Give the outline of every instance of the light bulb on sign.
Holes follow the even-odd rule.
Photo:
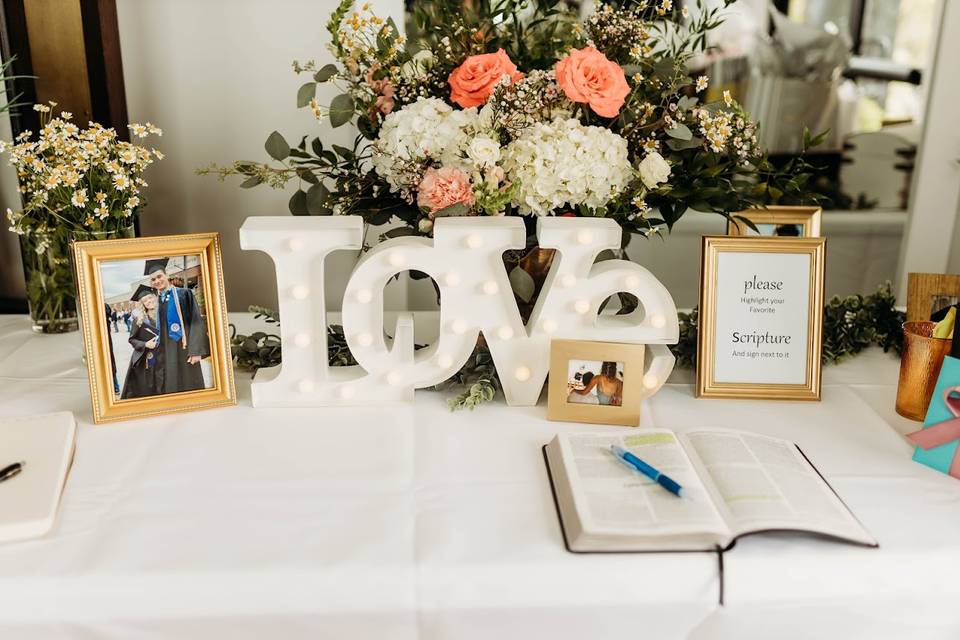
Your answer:
[[[574,308],[577,313],[583,315],[587,314],[590,310],[590,302],[587,300],[579,300],[574,303]]]
[[[481,235],[475,234],[470,234],[465,240],[466,246],[472,249],[477,249],[483,246],[484,241]]]
[[[636,289],[640,284],[640,278],[635,275],[629,275],[624,278],[624,282],[625,286],[629,289]]]
[[[544,332],[548,334],[552,334],[558,329],[556,321],[548,318],[542,321],[541,326]]]
[[[349,399],[353,397],[355,393],[353,387],[349,386],[341,386],[337,394],[343,399]]]
[[[452,357],[446,354],[441,354],[443,355],[438,356],[437,362],[440,367],[446,369],[453,365],[453,361]]]
[[[399,268],[406,264],[406,258],[401,252],[397,251],[391,251],[387,257],[388,262],[391,266]]]
[[[482,288],[483,292],[487,295],[494,295],[499,292],[499,288],[498,284],[494,281],[490,280],[483,283]]]
[[[303,284],[299,284],[291,287],[291,294],[293,298],[299,300],[303,300],[308,297],[310,292],[309,287]]]
[[[577,279],[574,275],[570,274],[564,274],[560,279],[560,283],[563,287],[567,288],[571,288],[576,285]]]
[[[290,238],[287,243],[288,249],[293,252],[301,251],[304,247],[304,243],[302,239],[298,238]]]
[[[460,275],[455,272],[448,272],[444,278],[445,284],[452,287],[460,285],[461,280]]]
[[[361,289],[356,292],[355,297],[358,302],[362,304],[367,304],[371,302],[373,295],[370,289]]]
[[[643,375],[642,381],[643,385],[646,389],[654,389],[658,386],[659,380],[654,374],[648,374]]]
[[[311,335],[307,332],[298,332],[294,338],[294,342],[297,347],[304,348],[311,344]]]
[[[461,335],[465,333],[467,329],[467,325],[465,321],[461,319],[456,319],[451,323],[451,327],[452,331],[456,334]]]
[[[664,316],[660,314],[655,314],[651,316],[651,325],[655,328],[662,328],[666,325],[666,320]]]
[[[514,373],[514,377],[520,382],[524,382],[530,379],[532,373],[529,367],[521,365],[522,366],[517,367]]]
[[[497,331],[497,336],[502,340],[508,340],[512,338],[514,334],[513,329],[509,326],[505,326],[500,327]]]
[[[402,375],[397,371],[390,371],[387,376],[387,382],[392,386],[396,386],[400,385],[403,380]]]
[[[577,235],[577,240],[579,244],[584,245],[590,245],[593,241],[593,236],[591,232],[587,230],[580,230]]]
[[[356,339],[358,343],[362,346],[366,347],[370,346],[373,342],[373,337],[370,333],[364,332],[357,335]]]
[[[306,394],[311,393],[315,390],[315,385],[313,379],[307,378],[299,381],[298,385],[298,389],[301,393]]]

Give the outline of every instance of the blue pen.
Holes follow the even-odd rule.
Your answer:
[[[610,445],[611,452],[620,460],[632,468],[637,470],[657,483],[667,490],[679,497],[683,497],[683,489],[678,483],[645,462],[625,449],[616,445]]]

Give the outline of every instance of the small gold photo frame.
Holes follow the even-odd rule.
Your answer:
[[[706,236],[702,241],[697,373],[697,396],[711,398],[820,400],[825,239],[821,238],[780,238],[737,236]]]
[[[822,209],[817,206],[769,206],[765,208],[757,208],[741,211],[735,214],[728,220],[727,229],[727,235],[734,236],[773,237],[821,237],[821,223]],[[756,226],[757,230],[752,229],[744,222],[736,218],[745,218],[749,220]]]
[[[950,307],[960,303],[960,275],[927,273],[909,273],[907,287],[907,308],[906,321],[910,322],[921,321],[939,321],[945,316]]]
[[[219,234],[201,234],[77,242],[73,246],[83,337],[93,409],[93,420],[97,424],[125,419],[237,404],[223,285]]]
[[[644,370],[644,345],[571,340],[553,340],[551,344],[548,395],[548,420],[639,426]]]

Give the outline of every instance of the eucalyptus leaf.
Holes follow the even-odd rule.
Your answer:
[[[699,98],[694,96],[682,96],[678,101],[678,108],[682,111],[686,111],[692,108],[699,102]]]
[[[318,83],[323,83],[327,82],[339,72],[337,65],[331,63],[324,66],[314,74],[314,80]]]
[[[456,203],[434,213],[435,218],[436,217],[466,216],[469,211],[468,207],[462,203]]]
[[[331,126],[335,128],[348,123],[352,119],[355,114],[355,104],[353,98],[346,94],[340,94],[333,99],[329,108],[329,115]]]
[[[672,150],[679,151],[696,148],[703,145],[703,139],[698,137],[693,137],[689,140],[671,139],[666,141],[667,146]]]
[[[528,303],[531,301],[535,292],[535,283],[531,275],[518,266],[510,272],[508,277],[512,288],[517,297],[523,302]]]
[[[270,156],[276,160],[281,161],[290,156],[290,147],[282,135],[278,131],[274,131],[269,136],[265,144],[265,150]]]
[[[309,188],[305,196],[305,203],[307,211],[310,215],[327,215],[330,211],[327,204],[329,196],[329,191],[321,181]]]
[[[240,184],[240,188],[251,188],[261,184],[262,178],[258,175],[249,177]]]
[[[302,108],[308,106],[311,100],[315,99],[316,91],[316,82],[309,82],[302,85],[297,92],[297,108]]]
[[[670,137],[681,140],[692,140],[693,135],[689,128],[685,125],[681,123],[677,123],[674,127],[664,130]]]
[[[290,199],[288,205],[291,214],[296,215],[308,215],[306,200],[306,192],[299,190],[297,190]]]

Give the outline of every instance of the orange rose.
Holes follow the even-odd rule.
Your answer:
[[[484,104],[493,92],[495,87],[504,75],[508,76],[511,82],[515,82],[523,76],[509,58],[505,51],[501,48],[495,53],[470,56],[458,67],[452,71],[449,77],[449,83],[451,87],[451,100],[463,108],[468,108]]]
[[[579,50],[573,49],[568,56],[558,62],[556,66],[557,82],[568,98],[573,102],[589,104],[595,113],[603,117],[612,118],[617,116],[630,90],[621,67],[592,46]]]

